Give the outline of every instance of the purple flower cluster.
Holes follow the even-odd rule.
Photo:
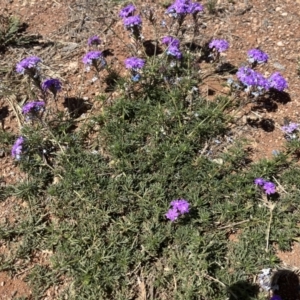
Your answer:
[[[123,23],[126,29],[131,31],[131,33],[134,38],[134,39],[139,40],[143,37],[142,36],[140,32],[142,24],[142,21],[140,16],[138,15],[133,15],[136,9],[134,5],[133,4],[129,4],[120,11],[119,16],[123,18]]]
[[[225,51],[228,50],[229,46],[229,44],[226,40],[218,39],[214,39],[216,40],[212,40],[209,44],[209,48],[212,49],[214,48],[216,51],[220,53]]]
[[[145,60],[143,59],[142,59],[135,57],[130,57],[125,60],[125,66],[127,69],[131,69],[135,71],[136,71],[143,68],[145,64]]]
[[[171,207],[165,215],[167,219],[172,220],[170,221],[175,221],[180,215],[185,214],[189,212],[189,207],[190,205],[187,200],[183,199],[177,199],[170,202]]]
[[[136,82],[140,80],[141,76],[138,72],[143,68],[145,64],[145,61],[146,60],[135,57],[130,57],[125,60],[125,66],[126,68],[131,70],[132,76],[132,81]]]
[[[41,86],[44,91],[49,90],[54,94],[58,93],[57,92],[57,91],[61,90],[61,86],[62,86],[61,82],[57,79],[49,78],[51,79],[48,79],[44,80]]]
[[[88,41],[88,46],[97,45],[99,45],[101,42],[100,38],[97,36],[93,36],[89,38]]]
[[[268,195],[276,193],[276,187],[274,183],[267,181],[266,181],[262,178],[256,178],[254,181],[255,184],[263,188],[266,194]]]
[[[245,86],[250,87],[254,87],[258,89],[259,90],[269,90],[270,86],[269,81],[265,78],[258,72],[257,72],[249,67],[245,66],[246,67],[240,67],[237,72],[237,77]]]
[[[177,46],[172,45],[168,47],[167,52],[166,50],[167,55],[174,57],[179,60],[180,59],[182,58],[182,54]]]
[[[37,66],[40,61],[41,63],[41,59],[38,57],[34,56],[30,56],[20,61],[16,66],[16,72],[22,74],[24,74],[26,71],[33,70],[37,69]]]
[[[140,16],[136,15],[138,16],[131,16],[123,19],[124,26],[128,29],[140,28],[142,24],[142,20],[141,20]]]
[[[121,10],[119,14],[120,17],[122,18],[126,18],[132,16],[132,15],[136,9],[134,5],[132,4],[130,4],[128,5],[122,9]]]
[[[273,74],[267,79],[261,74],[247,66],[244,66],[239,68],[236,74],[238,79],[246,86],[249,88],[251,87],[255,88],[259,91],[261,92],[263,90],[267,91],[271,88],[275,89],[279,91],[283,91],[288,86],[286,81],[278,72]]]
[[[283,91],[284,89],[288,87],[287,81],[283,78],[279,72],[274,72],[269,78],[270,88],[273,88],[279,91]]]
[[[267,91],[271,90],[276,90],[281,92],[288,87],[287,81],[283,78],[279,72],[275,72],[268,78],[266,78],[261,74],[248,66],[243,66],[238,69],[236,75],[238,79],[242,84],[242,87],[238,84],[234,85],[237,89],[246,87],[245,90],[248,93],[250,93],[256,97],[263,94]],[[266,63],[269,58],[267,54],[259,49],[250,49],[247,54],[248,54],[248,60],[252,65],[253,69],[257,63]],[[228,83],[232,86],[232,83]]]
[[[181,59],[182,58],[182,54],[179,48],[180,44],[180,42],[178,39],[174,38],[171,36],[166,36],[162,38],[162,43],[168,46],[167,50],[166,51],[167,55],[171,56],[177,59]]]
[[[256,63],[254,62],[261,64],[261,63],[265,63],[267,62],[269,57],[268,56],[267,54],[259,49],[252,49],[247,52],[248,56],[248,61],[251,63]]]
[[[12,157],[18,160],[20,160],[23,148],[24,139],[23,137],[19,137],[15,142],[12,148],[11,153]]]
[[[34,115],[43,110],[44,110],[45,104],[45,102],[41,101],[33,101],[24,105],[22,109],[22,113],[25,115],[30,114],[30,115]]]
[[[103,55],[101,51],[91,51],[87,53],[86,53],[82,60],[84,64],[89,65],[91,65],[100,60],[103,59]]]
[[[167,46],[177,46],[175,47],[179,48],[180,42],[179,40],[171,36],[166,36],[162,38],[162,43],[166,45]]]
[[[189,9],[188,13],[193,14],[197,14],[198,12],[202,12],[203,10],[203,6],[201,4],[197,3],[190,3]]]
[[[300,124],[296,123],[292,123],[292,122],[287,125],[282,126],[281,128],[284,133],[289,134],[293,133],[294,131],[298,130],[298,128]]]
[[[106,65],[107,64],[102,52],[100,51],[88,51],[90,52],[86,53],[82,60],[83,62],[86,66],[86,70],[89,71],[90,69],[91,64],[97,71],[98,72],[103,69]]]
[[[175,1],[171,6],[170,5],[166,11],[166,13],[175,18],[179,17],[183,17],[188,14],[196,14],[203,11],[203,7],[202,5],[198,3],[194,3],[189,0],[175,0]]]

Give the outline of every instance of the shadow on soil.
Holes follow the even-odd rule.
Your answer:
[[[259,288],[258,285],[252,284],[246,281],[238,281],[230,286],[228,289],[229,293],[230,293],[229,298],[229,300],[242,300],[240,299],[247,300],[252,300],[257,298],[259,292]]]
[[[282,92],[274,90],[270,90],[269,94],[271,99],[276,102],[283,104],[286,104],[291,101],[291,98],[289,94],[283,91]]]
[[[69,97],[71,98],[66,97],[64,102],[63,105],[63,106],[67,108],[71,116],[72,117],[76,118],[85,113],[90,109],[92,105],[81,98],[75,98]]]
[[[260,128],[267,132],[271,132],[274,131],[275,127],[275,121],[269,118],[263,118],[259,120],[260,119],[253,119],[247,118],[247,124],[251,126],[252,127]]]
[[[151,40],[147,40],[143,42],[143,45],[146,55],[149,56],[149,57],[158,55],[163,53],[163,49],[160,47],[159,46],[155,41]]]

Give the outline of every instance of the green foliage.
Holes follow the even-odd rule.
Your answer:
[[[229,134],[230,108],[235,105],[230,98],[218,96],[213,100],[204,99],[197,89],[200,83],[192,55],[185,55],[181,63],[171,66],[166,57],[154,57],[149,60],[140,83],[132,83],[112,71],[109,75],[110,91],[117,89],[119,97],[108,103],[105,93],[97,97],[103,104],[102,112],[76,127],[74,121],[61,115],[25,124],[21,132],[25,142],[19,166],[29,176],[25,182],[2,189],[3,196],[16,196],[23,199],[26,204],[15,224],[7,224],[0,229],[0,238],[14,246],[15,251],[9,259],[2,258],[2,268],[14,273],[37,251],[53,252],[48,265],[35,265],[27,278],[33,287],[34,297],[38,299],[51,285],[60,284],[62,278],[71,279],[70,289],[64,292],[72,299],[137,299],[142,292],[141,285],[145,287],[147,299],[238,299],[256,299],[258,295],[257,285],[252,281],[263,267],[273,267],[278,263],[272,245],[276,243],[283,249],[288,249],[292,240],[298,237],[299,211],[295,205],[299,192],[296,188],[300,178],[300,171],[286,151],[273,159],[252,163],[243,141],[236,141],[230,145],[224,143],[215,151],[214,144],[217,139],[224,139]],[[188,199],[191,211],[172,223],[165,216],[171,201],[180,198]],[[252,183],[258,176],[277,183],[278,194],[267,197]],[[0,132],[5,147],[15,139]],[[236,242],[229,241],[228,237],[238,229],[239,234]],[[272,215],[266,204],[266,200],[276,205]],[[268,221],[271,229],[266,232]]]
[[[208,0],[206,4],[206,7],[209,13],[211,14],[215,14],[216,12],[216,10],[217,0]]]

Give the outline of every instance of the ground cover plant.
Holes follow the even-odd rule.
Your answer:
[[[234,125],[234,112],[247,103],[256,103],[283,92],[289,86],[282,75],[275,73],[266,78],[255,70],[257,64],[267,63],[268,55],[258,49],[248,49],[248,65],[238,68],[232,80],[223,82],[231,88],[228,96],[218,96],[212,100],[203,97],[199,91],[203,80],[197,66],[199,58],[211,62],[214,73],[230,73],[223,68],[227,63],[222,55],[231,45],[224,39],[211,39],[206,46],[194,51],[189,44],[184,43],[185,24],[190,20],[197,31],[205,8],[200,3],[178,0],[166,7],[165,35],[157,40],[152,55],[147,54],[141,29],[145,18],[156,27],[157,23],[150,11],[142,13],[134,4],[124,5],[119,15],[131,40],[131,47],[124,47],[127,57],[124,61],[125,76],[119,76],[101,44],[101,36],[92,36],[86,41],[88,49],[82,58],[82,67],[91,77],[91,82],[110,80],[110,89],[119,92],[112,101],[102,90],[95,100],[104,104],[102,109],[79,123],[76,117],[82,107],[72,107],[67,111],[59,111],[56,98],[64,87],[61,79],[47,76],[42,64],[43,57],[25,56],[15,66],[15,78],[27,93],[25,101],[9,101],[20,123],[20,132],[13,136],[1,131],[2,144],[11,155],[20,169],[28,175],[28,180],[1,189],[2,198],[15,196],[23,199],[25,204],[16,222],[0,229],[0,238],[14,247],[9,257],[1,256],[2,269],[17,275],[36,252],[51,252],[49,262],[31,267],[27,278],[33,288],[33,299],[41,299],[50,286],[65,282],[70,282],[60,294],[61,299],[165,299],[266,299],[268,292],[272,299],[286,299],[270,280],[268,268],[275,268],[279,262],[275,254],[275,245],[282,249],[289,249],[292,241],[299,237],[297,200],[299,192],[297,186],[300,174],[297,159],[299,146],[298,123],[289,121],[281,128],[287,142],[285,151],[276,152],[272,159],[251,163],[249,150],[245,141],[235,136]],[[239,230],[238,242],[229,242],[228,237]],[[11,93],[8,83],[1,90],[4,96]],[[206,8],[214,12],[213,0]]]

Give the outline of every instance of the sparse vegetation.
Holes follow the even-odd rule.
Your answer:
[[[274,244],[285,250],[289,249],[292,241],[299,236],[299,211],[296,205],[299,194],[297,184],[300,179],[300,167],[296,164],[299,145],[299,136],[287,141],[286,151],[280,152],[271,159],[252,163],[247,142],[235,136],[234,114],[246,101],[241,92],[206,99],[199,91],[202,81],[197,65],[200,55],[182,42],[180,36],[164,39],[161,55],[134,57],[144,50],[139,30],[141,24],[134,19],[124,22],[134,41],[126,66],[130,75],[121,77],[106,61],[102,51],[91,51],[84,55],[84,66],[96,74],[94,80],[102,80],[108,84],[107,92],[117,92],[113,99],[108,99],[103,91],[95,99],[103,103],[103,108],[78,122],[79,109],[74,107],[62,112],[48,104],[57,100],[57,95],[63,87],[59,80],[52,78],[42,82],[46,78],[38,66],[41,61],[25,58],[16,70],[28,79],[18,83],[28,87],[27,101],[13,103],[13,110],[21,125],[20,133],[14,137],[0,130],[1,146],[7,153],[11,151],[16,163],[27,176],[27,180],[1,189],[1,198],[16,196],[24,201],[24,207],[18,211],[18,220],[0,227],[0,238],[14,249],[9,257],[0,254],[2,270],[17,274],[37,252],[52,254],[47,264],[34,266],[26,277],[32,287],[34,299],[40,299],[48,288],[67,279],[70,284],[59,296],[71,299],[215,299],[266,299],[255,279],[262,268],[276,267],[279,261],[275,254]],[[171,201],[176,199],[187,199],[190,208],[178,218],[165,218]],[[0,34],[0,39],[5,47],[13,44],[20,26],[18,22],[6,19],[8,28]],[[219,40],[227,45],[220,51],[211,45],[212,57],[217,57],[229,47],[227,41]],[[216,0],[209,0],[206,5],[209,13],[216,13]],[[42,95],[45,102],[29,102],[33,95]],[[238,231],[237,241],[229,242],[228,237]],[[184,15],[177,25],[176,32],[184,25]],[[106,67],[109,71],[106,76],[101,73]],[[267,88],[263,95],[272,95]],[[253,181],[263,178],[263,184]],[[133,17],[133,9],[126,17]],[[264,101],[260,93],[257,98]],[[267,182],[273,186],[262,186]],[[176,10],[167,12],[179,14]]]

